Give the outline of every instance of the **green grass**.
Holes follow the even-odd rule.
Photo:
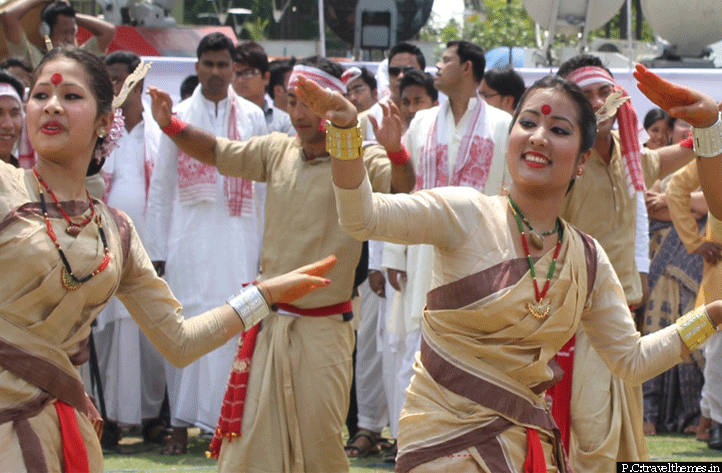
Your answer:
[[[165,456],[160,454],[160,447],[144,445],[140,438],[131,434],[122,438],[118,452],[105,451],[105,469],[106,473],[157,472],[216,472],[216,461],[206,458],[205,453],[210,441],[199,437],[197,429],[191,429],[189,437],[189,454],[177,456]],[[647,438],[652,461],[680,461],[699,462],[722,461],[722,451],[710,450],[705,443],[696,441],[692,435],[678,435],[666,434]],[[394,471],[392,466],[381,462],[381,456],[370,456],[363,459],[352,459],[350,473],[380,473]]]

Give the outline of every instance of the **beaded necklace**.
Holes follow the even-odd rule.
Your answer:
[[[555,271],[556,262],[561,249],[563,234],[559,218],[557,218],[555,229],[557,229],[558,239],[553,258],[548,271],[546,280],[544,285],[542,291],[539,290],[536,275],[535,267],[527,242],[526,237],[522,223],[523,215],[515,204],[510,196],[508,196],[511,209],[516,221],[521,237],[522,243],[527,259],[535,291],[535,302],[526,304],[527,311],[537,319],[542,320],[548,316],[551,310],[551,305],[549,301],[544,302],[543,298],[545,297],[548,291],[551,279]]]
[[[533,246],[538,250],[543,249],[544,241],[544,237],[558,232],[560,228],[560,222],[558,218],[554,227],[550,230],[540,233],[535,231],[530,223],[522,213],[518,207],[509,196],[509,201],[512,207],[515,212],[515,216],[517,213],[529,230],[530,240]]]
[[[66,233],[72,236],[77,236],[86,225],[91,222],[95,215],[95,207],[92,199],[86,188],[86,192],[91,210],[90,216],[78,223],[73,222],[70,217],[61,206],[56,196],[48,184],[44,181],[35,168],[32,169],[39,183],[48,191],[64,218],[68,222],[69,226],[65,229]]]
[[[104,257],[98,267],[94,271],[82,278],[77,278],[73,273],[68,260],[59,243],[53,229],[48,215],[46,203],[43,191],[43,187],[52,192],[42,180],[36,170],[34,170],[35,174],[38,179],[38,187],[41,205],[46,226],[46,231],[56,247],[59,253],[64,265],[61,270],[61,283],[66,290],[76,290],[84,283],[107,268],[110,261],[110,254],[105,234],[101,223],[100,214],[95,217],[96,224],[98,225],[99,234],[104,247]],[[60,207],[59,203],[55,200],[56,204]],[[61,213],[65,214],[61,208]]]

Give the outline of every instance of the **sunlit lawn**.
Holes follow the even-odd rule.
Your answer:
[[[177,456],[165,456],[160,454],[160,447],[144,445],[139,437],[127,436],[121,440],[120,453],[105,452],[105,468],[107,473],[154,472],[172,471],[177,472],[216,472],[216,461],[207,459],[205,453],[210,441],[199,437],[197,429],[191,429],[189,440],[189,454]],[[653,461],[660,461],[722,462],[722,451],[709,450],[705,443],[697,441],[690,435],[661,435],[647,438],[651,456]],[[380,456],[370,456],[363,459],[355,459],[351,461],[351,473],[391,472],[394,466],[382,463]]]

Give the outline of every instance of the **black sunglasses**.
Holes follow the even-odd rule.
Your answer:
[[[388,69],[389,74],[392,76],[398,76],[402,71],[404,74],[416,68],[410,66],[398,67],[394,66],[390,66]]]

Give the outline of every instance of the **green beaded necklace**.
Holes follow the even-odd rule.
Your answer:
[[[509,194],[508,197],[511,209],[516,221],[518,229],[521,235],[522,243],[527,259],[535,291],[535,302],[526,304],[527,311],[536,318],[542,320],[548,316],[551,310],[551,305],[549,301],[544,302],[543,298],[547,295],[551,279],[554,275],[556,263],[561,248],[563,236],[560,219],[556,218],[556,224],[554,228],[558,235],[558,239],[553,258],[548,271],[546,281],[541,292],[539,291],[534,262],[531,256],[527,241],[522,220],[527,221]]]
[[[510,203],[513,209],[520,217],[523,222],[529,230],[530,241],[535,248],[539,250],[543,249],[544,241],[544,237],[558,232],[560,228],[560,222],[558,218],[554,227],[550,230],[540,233],[534,230],[532,226],[520,210],[513,200],[509,198]]]

